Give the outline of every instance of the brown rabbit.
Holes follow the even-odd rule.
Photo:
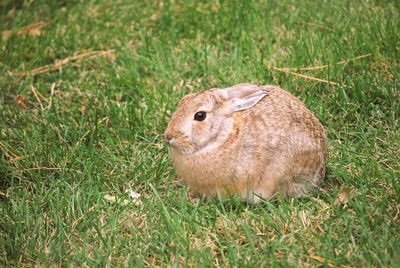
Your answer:
[[[195,191],[206,195],[210,198],[214,196],[226,197],[231,194],[239,194],[244,200],[256,203],[260,197],[267,199],[280,190],[287,197],[298,196],[306,192],[309,188],[317,185],[324,179],[327,154],[327,138],[323,127],[318,120],[301,101],[285,90],[274,86],[259,86],[251,84],[240,84],[229,88],[204,90],[184,97],[180,102],[164,134],[165,141],[170,145],[172,160],[179,176]]]

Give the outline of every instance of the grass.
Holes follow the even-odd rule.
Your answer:
[[[5,266],[246,266],[287,266],[398,267],[400,242],[399,123],[400,114],[399,99],[400,7],[398,1],[290,1],[184,1],[103,1],[24,1],[2,0],[0,7],[0,176],[0,265]],[[220,201],[192,200],[189,189],[179,184],[161,136],[178,101],[183,95],[205,88],[230,86],[241,82],[279,85],[300,97],[320,119],[328,131],[330,152],[327,177],[323,188],[311,195],[298,199],[284,199],[279,196],[256,206],[247,206],[236,200]],[[140,202],[126,205],[104,199],[106,194],[125,199],[129,188],[141,194]],[[278,70],[273,68],[313,67],[327,64],[328,67],[311,70],[290,70],[295,73],[334,82],[334,85]],[[39,74],[15,75],[49,64],[52,69]],[[111,51],[106,55],[71,57],[94,51]],[[47,23],[30,30],[21,28],[36,22]],[[348,200],[341,200],[343,188],[349,191]],[[52,65],[62,59],[70,59],[64,64]],[[348,60],[366,54],[364,58]]]

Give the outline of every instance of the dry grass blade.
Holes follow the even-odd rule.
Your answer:
[[[72,225],[72,229],[75,229],[76,225],[85,217],[83,216],[87,216],[87,213],[83,215],[74,220],[74,221]],[[91,212],[93,211],[95,207],[93,206],[89,208],[87,212]]]
[[[35,156],[35,154],[29,154],[27,155],[16,157],[6,161],[7,162],[15,162],[23,160],[30,157]]]
[[[34,29],[38,29],[45,26],[49,24],[49,23],[44,22],[42,21],[38,21],[40,22],[33,23],[26,26],[22,27],[18,29],[18,32],[24,32]]]
[[[321,24],[313,23],[306,22],[304,21],[300,21],[301,24],[305,24],[310,26],[315,27],[326,29],[331,31],[335,30],[333,28],[325,26]]]
[[[102,51],[92,51],[81,54],[74,56],[68,57],[60,61],[56,61],[56,63],[52,64],[50,64],[36,68],[30,71],[22,72],[11,72],[10,75],[13,76],[22,76],[35,75],[46,72],[52,70],[56,70],[60,68],[64,65],[71,61],[79,60],[80,59],[90,56],[90,58],[105,55],[109,55],[114,53],[116,49],[110,49],[112,50]]]
[[[20,28],[16,30],[6,30],[2,32],[3,39],[6,40],[11,36],[14,31],[18,36],[27,35],[36,36],[41,34],[41,33],[40,29],[43,27],[48,25],[49,23],[44,22],[42,21],[38,21],[40,22],[33,23],[26,26]]]
[[[80,173],[81,173],[81,171],[74,169],[70,168],[66,168],[50,167],[33,167],[35,168],[30,168],[18,170],[15,171],[20,172],[22,173],[27,171],[36,170],[59,170],[70,171],[74,171]]]
[[[56,83],[53,83],[51,86],[50,100],[49,101],[48,106],[44,109],[49,109],[51,108],[54,94],[55,87]]]
[[[292,74],[296,76],[305,78],[316,81],[327,83],[333,85],[338,85],[337,83],[330,81],[325,80],[318,78],[310,76],[297,73],[286,70],[283,70],[278,68],[272,67],[273,70],[281,71],[287,73]]]
[[[312,255],[308,256],[312,259],[313,259],[321,263],[323,263],[327,262],[328,266],[331,267],[335,267],[335,265],[331,262],[333,261],[327,260],[325,258],[318,256]]]
[[[372,56],[372,53],[370,53],[363,55],[359,56],[349,59],[338,62],[335,64],[342,64],[352,61],[360,59],[367,57]]]
[[[280,71],[291,74],[301,77],[321,82],[327,83],[333,85],[338,85],[337,83],[314,77],[294,72],[291,71],[294,70],[298,71],[303,70],[314,70],[321,69],[329,67],[336,65],[344,64],[348,62],[360,59],[371,56],[373,54],[369,53],[364,55],[363,55],[352,58],[351,59],[343,60],[334,64],[329,64],[318,66],[310,67],[290,68],[284,68],[272,67],[273,70]]]
[[[84,134],[75,145],[74,149],[75,147],[75,149],[78,148],[81,143],[85,138],[94,128],[94,126],[92,129],[85,132]],[[103,118],[98,122],[98,126],[99,125],[106,120],[110,119],[107,116]]]
[[[4,151],[6,155],[10,156],[10,154],[13,158],[17,158],[18,156],[7,148],[0,140],[0,148]]]
[[[334,66],[335,65],[345,64],[345,63],[356,60],[371,56],[373,55],[370,53],[368,54],[367,54],[355,57],[350,59],[344,60],[341,61],[334,64],[329,64],[318,66],[310,67],[288,68],[284,68],[272,67],[276,70],[282,71],[299,70],[312,70],[321,69]]]
[[[318,261],[322,263],[325,262],[325,258],[317,256],[311,255],[310,254],[310,258],[311,258]]]
[[[42,111],[44,110],[44,106],[43,106],[41,101],[38,95],[34,86],[32,85],[31,84],[31,89],[33,93],[34,94],[36,99],[38,102],[40,106]]]

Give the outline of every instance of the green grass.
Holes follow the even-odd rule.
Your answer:
[[[399,102],[400,6],[398,1],[310,1],[184,1],[104,1],[26,1],[2,0],[0,8],[0,89],[0,266],[7,266],[169,266],[302,266],[396,267],[400,266],[400,182],[399,165],[400,145]],[[328,173],[324,187],[312,195],[297,199],[284,199],[279,196],[256,206],[247,206],[237,200],[221,201],[192,200],[189,190],[178,182],[161,135],[178,101],[183,95],[205,88],[230,86],[242,82],[279,85],[302,99],[326,127],[329,139]],[[13,76],[12,72],[28,71],[81,53],[114,49],[115,53],[71,61],[60,68],[35,75]],[[337,83],[333,85],[278,71],[271,67],[310,67],[331,64],[328,68],[292,71]],[[106,200],[104,194],[125,198],[128,187],[142,194],[141,203],[124,205]],[[38,21],[50,23],[40,29],[40,35],[18,34],[20,28]],[[351,195],[347,203],[337,203],[338,195],[345,186]],[[372,55],[340,64],[335,63],[368,54]],[[17,102],[17,95],[26,100],[26,108]],[[13,30],[14,34],[6,35],[5,30]]]

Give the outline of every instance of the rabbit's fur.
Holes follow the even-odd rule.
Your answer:
[[[327,138],[323,127],[318,120],[301,101],[285,90],[274,86],[260,86],[249,84],[240,84],[229,88],[204,90],[194,94],[189,94],[181,100],[164,134],[164,138],[169,145],[172,159],[178,175],[194,190],[210,198],[217,195],[223,197],[233,194],[240,194],[245,201],[258,202],[260,197],[267,199],[280,190],[287,197],[298,196],[306,192],[309,188],[317,185],[324,179],[327,154]],[[194,115],[200,111],[206,112],[206,118],[202,121],[194,120]]]

